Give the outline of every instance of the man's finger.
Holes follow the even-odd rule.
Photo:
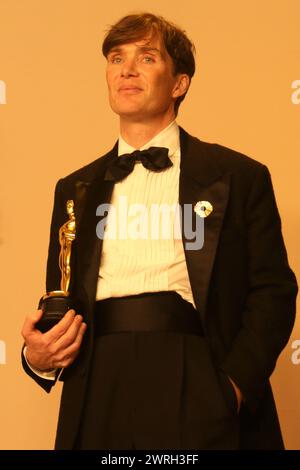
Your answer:
[[[59,337],[55,343],[55,346],[60,350],[67,348],[70,345],[74,342],[80,329],[83,319],[84,318],[80,315],[76,315],[68,329],[63,335]]]
[[[57,324],[48,331],[45,334],[45,339],[47,339],[50,343],[54,342],[66,332],[71,325],[74,319],[75,313],[76,312],[72,309],[71,308]]]
[[[58,367],[66,367],[66,365],[64,361],[68,361],[70,359],[75,359],[79,351],[82,341],[85,332],[87,327],[86,323],[82,323],[76,337],[74,342],[64,350],[63,357],[57,366]]]

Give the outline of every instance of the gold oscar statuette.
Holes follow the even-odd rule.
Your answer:
[[[41,307],[43,312],[43,316],[36,326],[39,330],[43,332],[47,331],[63,318],[65,314],[70,308],[74,308],[72,300],[69,291],[71,276],[71,260],[72,244],[76,237],[76,223],[74,211],[74,204],[73,200],[68,200],[66,204],[66,209],[68,216],[68,220],[59,228],[59,242],[60,246],[59,263],[61,274],[60,290],[52,291],[43,296]]]

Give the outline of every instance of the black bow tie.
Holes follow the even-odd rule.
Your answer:
[[[115,182],[120,181],[130,174],[133,170],[136,162],[140,160],[144,167],[155,172],[159,172],[173,165],[168,156],[168,148],[162,147],[151,147],[143,151],[137,150],[129,154],[124,154],[114,159],[106,170],[104,179],[108,181],[113,181]]]

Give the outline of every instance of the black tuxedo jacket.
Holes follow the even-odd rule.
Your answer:
[[[179,204],[194,204],[199,201],[210,201],[214,211],[205,219],[203,248],[199,250],[185,250],[186,262],[195,303],[216,364],[239,385],[245,399],[241,412],[241,447],[246,448],[280,448],[282,444],[280,432],[269,380],[279,354],[288,341],[294,321],[297,286],[294,274],[289,267],[281,231],[281,224],[274,196],[270,175],[265,166],[246,156],[219,145],[202,142],[180,129],[181,159],[179,190]],[[114,183],[104,181],[104,173],[107,166],[117,154],[117,143],[112,150],[99,159],[59,181],[56,188],[47,267],[47,291],[57,290],[60,283],[58,229],[66,220],[66,201],[72,198],[75,202],[75,213],[77,220],[77,235],[72,254],[72,292],[79,302],[88,327],[80,354],[74,363],[64,371],[61,377],[64,382],[56,444],[56,448],[71,448],[78,428],[84,398],[88,370],[93,347],[93,313],[101,254],[102,242],[96,235],[96,225],[100,219],[96,215],[97,205],[110,201]],[[24,363],[25,369],[46,391],[50,391],[53,383],[36,377]],[[183,232],[183,243],[188,242]]]

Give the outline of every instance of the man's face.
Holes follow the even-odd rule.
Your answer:
[[[130,118],[134,120],[143,121],[168,114],[173,110],[175,100],[181,93],[178,88],[180,76],[173,76],[173,65],[172,60],[158,35],[151,38],[147,37],[132,43],[128,43],[112,48],[108,55],[106,78],[108,84],[110,105],[114,112],[125,118]]]

